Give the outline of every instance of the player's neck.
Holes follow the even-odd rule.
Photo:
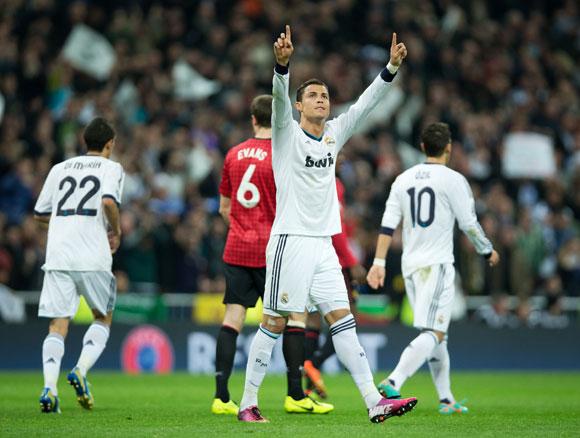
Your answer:
[[[447,165],[447,161],[446,156],[444,153],[442,156],[438,157],[427,157],[425,163],[430,164],[438,164],[446,166]]]
[[[300,123],[300,127],[306,132],[312,136],[317,138],[321,138],[323,134],[324,130],[325,121],[323,119],[321,122],[317,121],[313,121],[309,120],[302,116]]]
[[[271,139],[272,135],[271,130],[272,132],[271,128],[258,127],[254,127],[254,138],[259,139]]]
[[[89,151],[84,155],[88,156],[101,157],[109,159],[111,154],[109,151],[105,150],[104,150],[100,152],[94,151]]]

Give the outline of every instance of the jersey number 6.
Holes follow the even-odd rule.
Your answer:
[[[254,207],[259,203],[260,199],[260,194],[257,186],[250,181],[256,168],[256,164],[250,164],[244,174],[237,191],[236,197],[239,203],[244,207],[250,209]],[[251,196],[248,200],[245,194],[249,192]]]

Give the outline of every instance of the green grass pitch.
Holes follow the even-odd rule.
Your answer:
[[[149,375],[129,376],[118,373],[93,372],[90,378],[95,398],[95,409],[91,412],[84,411],[77,405],[72,388],[67,385],[64,373],[59,382],[62,415],[48,415],[39,413],[38,398],[42,384],[42,372],[2,372],[0,376],[0,436],[79,436],[160,437],[171,436],[238,437],[242,436],[352,438],[387,436],[450,437],[500,436],[543,437],[580,436],[580,373],[483,372],[471,373],[453,373],[452,378],[454,392],[458,399],[468,397],[469,415],[445,417],[438,414],[435,392],[428,373],[420,373],[406,383],[404,394],[417,396],[420,402],[412,413],[400,418],[393,418],[378,426],[369,422],[359,393],[348,375],[326,376],[326,382],[336,410],[328,415],[292,415],[284,413],[282,406],[285,393],[285,376],[267,376],[260,394],[260,403],[263,413],[272,422],[268,424],[240,424],[233,416],[212,416],[209,411],[213,393],[213,376],[194,376],[181,373],[163,376]],[[244,376],[238,373],[232,377],[230,389],[235,400],[240,400]]]

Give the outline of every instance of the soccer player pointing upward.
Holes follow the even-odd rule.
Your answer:
[[[331,236],[341,231],[340,218],[335,179],[336,156],[359,124],[384,97],[406,53],[405,45],[397,42],[393,33],[390,62],[347,112],[327,123],[330,110],[330,98],[327,85],[313,78],[298,87],[296,107],[300,114],[300,124],[292,119],[292,104],[288,95],[289,85],[289,61],[294,49],[289,27],[284,31],[273,45],[276,63],[273,81],[272,146],[272,165],[277,189],[276,198],[276,213],[266,253],[266,279],[263,320],[252,343],[248,359],[244,392],[238,417],[241,421],[266,422],[258,408],[258,391],[267,370],[276,340],[284,330],[287,317],[291,312],[303,312],[308,305],[315,305],[327,321],[338,358],[351,374],[362,395],[372,422],[381,422],[394,415],[401,415],[413,408],[416,398],[390,400],[383,398],[375,387],[366,355],[358,340],[355,321],[349,309],[349,301],[338,258],[332,245]]]

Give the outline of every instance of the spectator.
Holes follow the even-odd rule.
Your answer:
[[[500,2],[420,1],[394,2],[390,0],[321,2],[296,0],[286,10],[276,2],[197,1],[167,4],[160,2],[71,2],[4,0],[0,7],[0,89],[5,105],[0,127],[0,218],[0,244],[13,258],[9,284],[19,289],[37,287],[44,237],[27,226],[31,206],[51,164],[83,151],[77,131],[96,112],[114,122],[118,131],[116,157],[127,169],[123,213],[124,239],[115,265],[126,273],[131,285],[147,284],[165,291],[217,290],[223,282],[217,255],[223,242],[223,225],[216,212],[217,184],[225,149],[248,135],[246,110],[253,95],[271,92],[271,34],[289,21],[296,30],[297,48],[292,87],[320,70],[337,108],[352,101],[380,68],[390,30],[396,30],[408,45],[409,55],[399,85],[366,128],[347,144],[340,174],[346,186],[347,216],[353,220],[362,260],[372,258],[373,239],[363,238],[376,232],[390,184],[396,175],[419,159],[418,134],[426,124],[439,120],[450,124],[454,139],[453,167],[468,177],[476,193],[478,214],[506,261],[505,268],[490,275],[460,240],[455,244],[464,288],[469,294],[515,294],[523,299],[541,292],[541,284],[558,274],[565,294],[577,295],[580,290],[579,258],[580,184],[580,88],[578,77],[580,50],[580,9],[574,0],[555,2]],[[553,141],[556,172],[549,180],[509,179],[503,175],[503,144],[506,134],[525,131],[542,132]],[[109,39],[117,59],[110,77],[103,82],[75,69],[59,55],[71,30],[83,22]],[[181,100],[174,95],[173,68],[178,61],[187,63],[195,71],[218,86],[216,92],[198,100]],[[318,68],[321,53],[329,54]]]

